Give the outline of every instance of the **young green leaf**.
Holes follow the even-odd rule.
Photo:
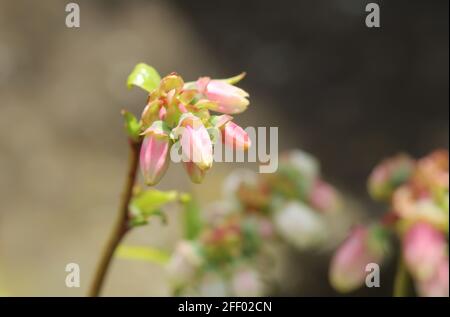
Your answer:
[[[122,110],[121,114],[123,115],[125,124],[125,129],[130,138],[134,140],[138,140],[140,136],[141,124],[133,114],[125,110]]]
[[[127,81],[127,85],[130,89],[133,86],[137,86],[145,90],[150,93],[156,88],[157,88],[161,80],[159,73],[152,67],[144,63],[138,63],[135,67],[131,73],[128,77]]]
[[[224,81],[228,83],[233,85],[237,83],[243,79],[246,75],[246,72],[243,72],[237,75],[226,79],[222,79],[222,81]]]
[[[165,265],[169,261],[170,257],[169,253],[163,250],[158,249],[149,247],[120,245],[117,249],[115,253],[115,257],[130,260],[137,260],[144,261],[160,265]]]
[[[175,191],[161,191],[154,189],[148,189],[150,190],[143,191],[134,196],[131,201],[129,207],[131,214],[131,226],[141,225],[145,224],[149,217],[153,215],[160,215],[161,208],[165,205],[178,199],[178,193]]]

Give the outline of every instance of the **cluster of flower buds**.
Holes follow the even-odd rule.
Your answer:
[[[207,77],[201,77],[197,81],[185,83],[180,75],[172,73],[161,79],[155,70],[146,64],[138,64],[129,77],[129,84],[140,86],[149,92],[147,103],[142,113],[137,130],[143,139],[140,156],[140,165],[145,181],[149,185],[154,185],[159,182],[165,173],[169,164],[171,149],[174,145],[177,153],[181,150],[182,161],[191,180],[195,183],[200,183],[213,163],[213,145],[219,139],[236,149],[245,150],[250,146],[250,138],[242,128],[233,122],[231,115],[240,113],[246,110],[249,104],[248,93],[233,85],[244,77],[245,73],[228,79],[218,80]],[[217,112],[223,115],[211,115],[211,112]]]
[[[260,281],[259,273],[251,268],[259,251],[261,238],[257,228],[252,223],[247,221],[238,214],[232,214],[213,225],[206,226],[195,240],[182,240],[178,245],[167,266],[172,284],[177,294],[185,294],[191,292],[198,295],[209,296],[213,293],[217,296],[253,296],[262,295],[264,285]]]
[[[207,211],[207,224],[195,240],[181,242],[173,255],[168,268],[176,293],[184,293],[192,291],[196,294],[214,294],[218,296],[250,296],[263,295],[271,279],[267,278],[263,284],[259,271],[255,268],[268,242],[276,242],[287,243],[301,250],[309,249],[326,244],[327,237],[327,222],[325,217],[336,214],[341,208],[341,199],[336,190],[321,178],[319,165],[316,159],[310,155],[301,151],[292,151],[283,156],[277,172],[273,174],[258,174],[249,170],[237,169],[227,177],[224,183],[224,200],[210,205]]]
[[[266,231],[274,232],[285,241],[301,250],[325,245],[327,240],[327,217],[341,211],[341,201],[340,196],[335,189],[321,178],[319,163],[312,155],[299,150],[286,153],[282,156],[278,170],[274,173],[258,175],[250,171],[237,171],[231,175],[225,183],[226,195],[236,201],[240,209],[249,214],[259,214],[269,219],[265,223],[272,225],[272,229]]]
[[[380,232],[387,232],[395,234],[401,242],[402,250],[402,259],[415,282],[417,294],[421,296],[449,296],[449,273],[448,250],[449,206],[449,162],[448,151],[438,150],[416,161],[405,155],[400,155],[386,160],[374,169],[368,181],[369,192],[375,200],[381,200],[389,203],[390,209],[378,226]],[[371,228],[357,228],[337,252],[331,264],[330,275],[332,284],[342,292],[351,291],[361,286],[364,280],[364,269],[366,264],[370,262],[380,263],[385,253],[386,248],[373,248],[374,245],[385,245],[387,234],[367,235]]]

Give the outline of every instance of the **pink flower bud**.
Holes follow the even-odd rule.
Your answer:
[[[443,234],[431,225],[425,222],[419,222],[415,224],[408,230],[403,238],[403,254],[405,262],[411,273],[417,280],[426,280],[432,277],[438,269],[440,264],[445,257],[446,240]]]
[[[216,106],[210,110],[228,114],[233,114],[240,113],[246,110],[246,109],[249,104],[247,97],[249,96],[247,92],[223,80],[212,80],[208,77],[198,78],[197,85],[199,92],[205,95],[207,99],[214,102]]]
[[[154,185],[158,183],[168,168],[169,160],[169,137],[163,130],[158,128],[160,121],[154,123],[151,127],[144,132],[145,136],[142,145],[140,153],[140,165],[145,181],[148,185]]]
[[[379,264],[383,257],[383,254],[380,249],[376,248],[371,240],[374,239],[370,229],[362,226],[357,226],[350,234],[346,241],[339,248],[332,259],[330,270],[330,281],[334,288],[343,293],[352,291],[357,289],[364,283],[367,272],[365,271],[367,263],[375,263]]]
[[[213,160],[212,149],[212,143],[209,135],[201,120],[190,113],[187,113],[180,118],[179,124],[175,132],[176,135],[181,135],[181,139],[180,141],[185,161],[193,162],[202,170],[208,170],[212,165]]]
[[[234,118],[230,116],[225,114],[218,116],[213,116],[210,121],[213,126],[218,129],[221,133],[222,143],[229,145],[232,149],[247,150],[251,145],[251,141],[247,133],[238,125],[231,121]]]
[[[234,149],[247,150],[251,145],[251,141],[247,133],[238,125],[231,121],[229,121],[223,125],[221,129],[222,133],[222,141]]]
[[[368,181],[368,187],[370,195],[377,200],[389,200],[395,190],[409,179],[413,171],[414,163],[407,155],[398,155],[394,157],[385,160],[374,169],[371,174]]]
[[[419,281],[417,286],[418,292],[420,296],[433,297],[449,297],[449,261],[447,256],[439,265],[435,273],[432,277],[427,280],[423,281]]]
[[[188,173],[189,177],[193,183],[200,184],[203,180],[206,173],[206,171],[205,170],[201,170],[195,163],[191,162],[183,162],[183,164],[185,168],[187,173]]]
[[[312,207],[317,210],[323,212],[331,212],[335,211],[339,208],[340,202],[338,195],[333,187],[327,183],[318,179],[314,184],[310,194],[309,200]]]

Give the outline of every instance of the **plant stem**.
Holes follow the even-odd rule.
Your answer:
[[[395,276],[394,287],[393,296],[396,297],[407,297],[408,295],[409,281],[408,273],[403,259],[401,255],[400,256],[398,262],[397,271]]]
[[[129,212],[128,207],[133,194],[133,188],[136,180],[141,142],[130,140],[129,141],[130,148],[129,161],[129,167],[124,190],[120,205],[118,217],[110,237],[101,257],[94,276],[89,292],[89,296],[96,297],[100,295],[112,258],[117,247],[125,236],[129,229],[128,223],[129,219]]]

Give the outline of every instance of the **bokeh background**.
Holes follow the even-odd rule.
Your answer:
[[[319,156],[326,177],[341,188],[353,203],[352,212],[364,217],[375,217],[383,208],[371,203],[365,191],[366,178],[373,166],[382,158],[404,150],[418,157],[438,147],[448,148],[449,20],[448,1],[375,1],[381,6],[381,29],[370,29],[365,26],[365,5],[370,1],[354,0],[317,1],[211,1],[77,0],[81,10],[81,28],[69,30],[65,25],[65,6],[69,1],[0,0],[0,293],[7,295],[43,296],[80,296],[85,294],[99,254],[114,220],[126,167],[127,151],[120,113],[122,107],[139,114],[147,97],[143,91],[125,89],[126,76],[138,61],[154,65],[163,74],[176,71],[188,80],[203,75],[227,77],[245,70],[249,75],[241,84],[251,95],[251,107],[237,119],[242,126],[279,126],[280,150],[299,147]],[[162,296],[170,294],[162,268],[146,263],[117,260],[113,264],[105,289],[104,295]],[[290,257],[291,282],[287,295],[334,295],[326,280],[327,256]],[[203,184],[193,188],[181,167],[172,164],[159,188],[192,191],[204,203],[220,197],[220,182],[227,173],[242,164],[220,164],[211,171]],[[177,211],[169,210],[169,225],[165,226],[157,221],[132,233],[125,242],[170,249],[180,236]],[[81,288],[66,288],[64,268],[69,261],[79,263],[81,268]],[[367,296],[388,294],[391,276],[387,268],[386,282],[380,290],[363,291]],[[305,274],[295,271],[299,262],[314,272]]]

